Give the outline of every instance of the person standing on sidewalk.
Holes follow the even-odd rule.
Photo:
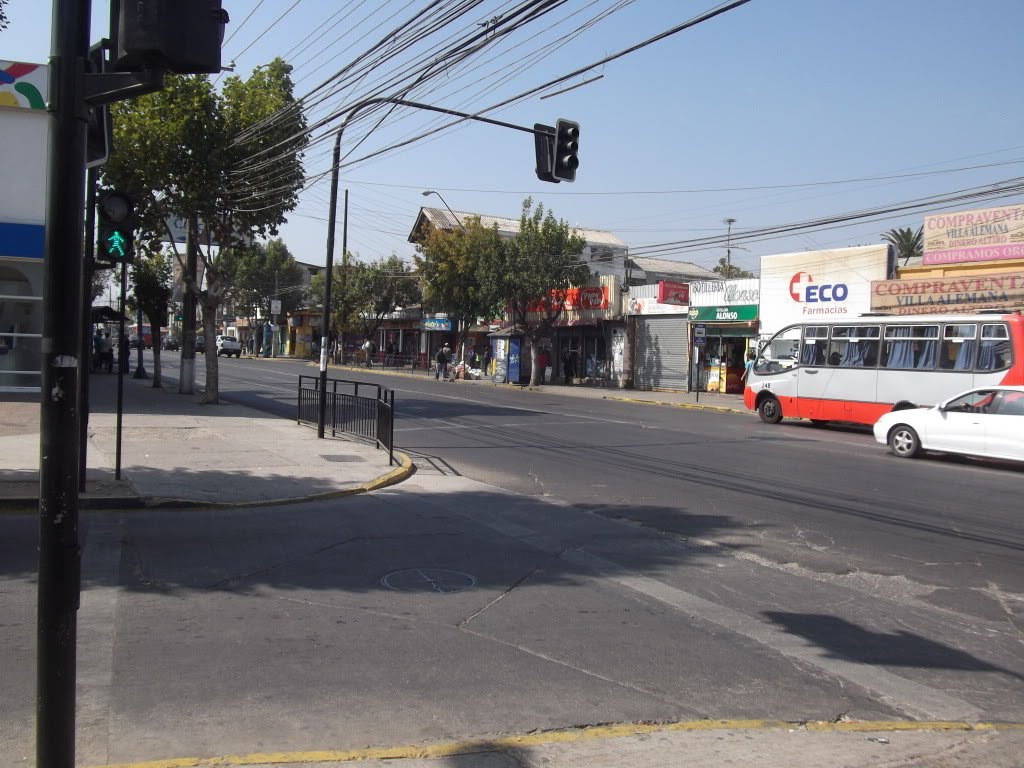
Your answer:
[[[437,351],[436,358],[437,366],[435,374],[435,380],[443,378],[447,380],[448,374],[448,366],[450,361],[451,349],[446,341],[442,348]]]
[[[746,355],[745,370],[741,377],[741,382],[746,384],[749,379],[751,371],[753,367],[756,355],[753,350],[748,350]]]

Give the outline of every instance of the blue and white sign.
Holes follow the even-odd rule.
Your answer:
[[[452,327],[451,323],[451,319],[445,318],[430,318],[422,320],[422,329],[429,331],[451,331]]]
[[[703,323],[694,325],[694,344],[697,346],[703,346],[706,342],[706,327]]]

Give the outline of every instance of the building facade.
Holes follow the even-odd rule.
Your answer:
[[[47,95],[47,66],[0,60],[0,69],[5,75],[0,81],[0,132],[5,148],[3,163],[4,184],[0,184],[0,392],[39,392],[41,382],[44,278],[44,237],[49,119],[45,107]]]

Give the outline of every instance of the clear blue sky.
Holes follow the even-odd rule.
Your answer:
[[[342,169],[342,187],[350,191],[349,249],[365,259],[414,253],[406,239],[420,205],[442,206],[437,197],[422,198],[422,189],[439,190],[452,209],[518,217],[522,200],[529,195],[572,224],[613,231],[633,249],[725,232],[724,218],[736,218],[735,231],[840,214],[1024,176],[1024,101],[1020,97],[1024,2],[1016,0],[754,0],[746,5],[601,67],[599,81],[545,100],[534,96],[490,116],[525,125],[568,117],[581,123],[581,164],[575,184],[548,185],[535,179],[531,136],[475,122]],[[412,98],[465,111],[479,110],[653,36],[713,7],[715,0],[639,0],[554,49],[552,43],[615,2],[575,1],[462,66],[451,66]],[[429,2],[380,0],[368,4],[316,0],[224,0],[231,17],[223,60],[236,59],[239,74],[295,48],[351,10],[353,14],[300,54],[291,53],[297,96],[306,93]],[[747,243],[733,254],[733,262],[757,270],[759,255],[878,242],[880,232],[894,226],[919,226],[923,212],[883,221]],[[10,28],[0,34],[0,58],[44,63],[49,51],[50,3],[42,0],[10,0]],[[298,260],[324,263],[328,187],[323,180],[307,191],[282,234]],[[405,112],[378,128],[349,157],[349,162],[437,123],[435,114]],[[490,0],[398,61],[442,47],[447,36],[509,10],[513,1]],[[891,180],[781,189],[782,185],[942,170],[996,163],[995,167]],[[664,255],[712,267],[724,253],[723,246],[699,250],[667,249]],[[353,104],[390,65],[375,70],[331,105]],[[330,147],[325,144],[309,150],[307,174],[325,170]],[[107,4],[94,2],[94,40],[106,34]],[[548,51],[525,68],[521,58],[541,47]],[[963,203],[961,209],[1022,201],[1022,196],[1001,202]],[[728,191],[693,191],[739,187],[777,187]],[[352,126],[351,144],[367,133]]]

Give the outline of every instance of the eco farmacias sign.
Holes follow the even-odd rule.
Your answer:
[[[923,265],[936,265],[1024,258],[1024,204],[969,211],[945,213],[926,216],[924,220],[924,242]]]

